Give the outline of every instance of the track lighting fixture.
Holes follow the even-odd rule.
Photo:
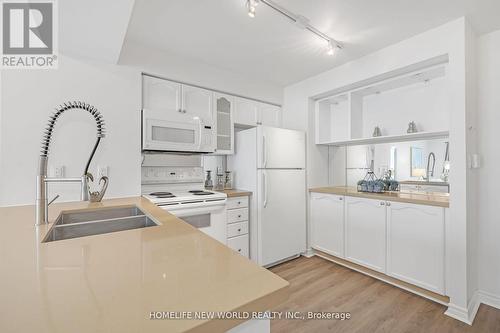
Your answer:
[[[246,0],[246,4],[248,15],[252,18],[254,18],[256,14],[256,8],[259,3],[263,3],[280,14],[286,17],[294,23],[298,27],[309,31],[327,42],[327,55],[334,55],[337,48],[338,49],[342,49],[343,45],[339,42],[319,30],[313,26],[309,24],[309,20],[305,17],[294,13],[275,3],[271,0]]]

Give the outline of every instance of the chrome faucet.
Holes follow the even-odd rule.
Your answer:
[[[60,106],[50,117],[42,140],[41,153],[39,159],[36,193],[36,220],[35,225],[39,225],[48,223],[48,206],[60,196],[58,195],[49,202],[47,198],[48,194],[48,183],[81,183],[81,201],[89,201],[89,187],[88,183],[89,179],[93,182],[93,177],[88,171],[91,162],[101,140],[105,135],[103,118],[99,111],[94,107],[83,102],[76,101],[65,103]],[[56,121],[64,112],[73,109],[78,109],[89,112],[95,119],[97,127],[97,140],[85,167],[83,176],[74,178],[51,178],[47,177],[47,165],[49,149]],[[105,181],[107,187],[107,177]]]
[[[436,162],[435,154],[432,151],[428,156],[427,162],[426,175],[426,180],[429,181],[430,181],[430,177],[433,177],[434,175],[435,162]],[[433,161],[432,165],[432,169],[430,169],[430,164],[431,156]]]

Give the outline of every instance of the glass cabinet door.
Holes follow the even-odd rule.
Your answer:
[[[226,95],[216,94],[215,97],[215,110],[217,123],[216,130],[216,143],[217,145],[216,154],[233,154],[234,133],[233,110],[233,102],[231,97]]]

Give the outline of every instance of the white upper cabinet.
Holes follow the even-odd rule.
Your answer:
[[[143,81],[143,109],[147,109],[159,111],[176,112],[181,112],[181,85],[182,84],[166,80],[143,75],[142,77]]]
[[[186,85],[182,85],[182,106],[183,112],[189,115],[194,117],[198,117],[203,120],[203,124],[208,125],[213,124],[213,120],[212,103],[213,93],[212,91],[196,87]]]
[[[234,122],[241,125],[254,126],[258,125],[258,113],[257,102],[250,100],[242,98],[236,97],[234,100],[235,105],[234,114]]]
[[[257,110],[258,108],[258,115],[260,124],[266,126],[277,127],[281,127],[281,107],[273,105],[264,103],[258,103]]]
[[[387,254],[387,274],[396,278],[440,294],[445,294],[444,286],[445,248],[445,227],[444,208],[420,205],[393,202],[387,204],[388,237]]]
[[[344,256],[344,197],[339,195],[316,193],[311,193],[311,245],[314,249],[343,258]]]
[[[386,267],[386,203],[383,201],[352,197],[346,197],[345,209],[346,221],[346,259],[380,272],[385,273]]]
[[[274,105],[255,101],[243,98],[235,98],[235,118],[234,122],[237,124],[247,126],[254,126],[261,125],[275,127],[281,127],[281,107]]]
[[[234,151],[234,126],[233,113],[234,106],[233,101],[233,97],[231,96],[218,93],[214,93],[214,110],[216,122],[215,140],[216,144],[216,149],[215,154],[232,154]]]

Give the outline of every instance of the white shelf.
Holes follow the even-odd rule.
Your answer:
[[[343,141],[327,142],[323,142],[319,143],[320,145],[339,146],[348,146],[359,145],[374,144],[396,142],[412,141],[425,140],[432,139],[445,138],[449,137],[449,131],[438,131],[436,132],[420,132],[408,134],[394,135],[375,137],[354,139],[350,140]]]

